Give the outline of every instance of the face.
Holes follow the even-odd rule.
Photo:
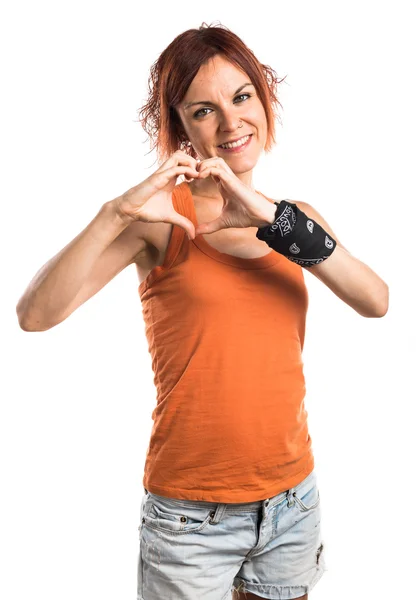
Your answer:
[[[182,101],[176,108],[188,139],[199,156],[200,160],[218,156],[222,157],[232,170],[238,174],[252,170],[265,146],[267,137],[267,122],[263,106],[247,74],[222,57],[216,56],[200,68]],[[234,151],[224,150],[220,145],[231,140],[243,138],[245,136],[251,136],[246,145]]]

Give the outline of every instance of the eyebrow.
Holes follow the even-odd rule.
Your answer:
[[[210,101],[199,101],[195,102],[190,102],[184,105],[184,110],[186,110],[192,106],[197,105],[203,104],[215,106],[213,105],[215,104]],[[249,82],[247,82],[241,86],[235,91],[233,95],[235,95],[239,93],[243,88],[250,85],[252,86],[253,84]]]

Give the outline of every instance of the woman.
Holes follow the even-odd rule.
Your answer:
[[[363,317],[382,317],[388,310],[388,286],[371,269],[348,253],[321,215],[306,202],[274,201],[253,188],[252,173],[261,153],[273,147],[277,79],[273,70],[260,63],[239,37],[222,26],[201,26],[178,35],[151,68],[149,100],[141,112],[141,122],[156,146],[162,165],[146,180],[103,206],[94,220],[36,275],[17,306],[20,325],[24,330],[43,331],[60,323],[129,264],[136,264],[140,280],[139,289],[157,391],[154,425],[146,460],[141,514],[138,571],[138,600],[207,599],[298,598],[306,598],[326,568],[320,525],[320,503],[304,400],[305,390],[302,357],[308,301],[302,268],[306,268]],[[177,185],[180,174],[186,178]]]

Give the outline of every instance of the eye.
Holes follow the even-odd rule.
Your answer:
[[[241,94],[235,97],[237,98],[234,99],[241,97],[247,97],[247,98],[251,97],[251,95],[247,93],[243,93],[245,94]]]
[[[194,118],[199,118],[203,116],[205,116],[210,113],[199,114],[203,112],[201,111],[210,110],[211,112],[211,109],[207,107],[206,107],[199,110],[195,113],[194,114]],[[245,93],[243,94],[239,94],[239,95],[235,97],[235,101],[238,98],[244,97],[247,98],[251,97],[251,94]]]
[[[201,111],[208,110],[212,110],[208,108],[204,108],[202,109],[201,109],[195,113],[194,114],[194,118],[198,118],[202,116],[204,116],[209,113],[203,114],[199,114],[203,112]]]

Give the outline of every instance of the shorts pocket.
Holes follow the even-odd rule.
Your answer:
[[[198,507],[190,507],[177,504],[171,504],[170,499],[165,499],[165,501],[157,500],[154,496],[150,501],[150,505],[143,518],[144,525],[150,528],[172,534],[187,534],[202,531],[210,522],[216,511]]]
[[[320,501],[320,496],[318,488],[315,483],[308,491],[307,489],[302,491],[297,490],[292,494],[299,508],[302,512],[306,512],[315,509],[319,505]]]

